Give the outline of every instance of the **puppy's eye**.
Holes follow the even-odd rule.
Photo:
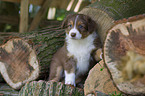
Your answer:
[[[72,27],[71,23],[68,27],[72,28],[70,27]]]
[[[81,25],[77,26],[81,29],[84,27]]]

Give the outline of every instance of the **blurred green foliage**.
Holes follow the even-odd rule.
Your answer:
[[[4,2],[0,1],[0,15],[3,16],[3,15],[6,16],[4,15],[9,16],[13,16],[18,17],[19,20],[20,10],[20,4],[14,3]],[[18,25],[13,25],[4,23],[0,23],[0,32],[18,32],[19,30],[19,25],[17,24]],[[62,21],[68,14],[73,13],[75,12],[71,11],[67,11],[64,9],[56,9],[56,13],[55,16],[54,21]],[[32,20],[39,10],[40,8],[40,6],[38,6],[30,4],[29,11],[29,19]],[[47,16],[46,14],[43,20],[47,21],[48,22],[50,21],[48,20],[47,20]],[[8,5],[9,7],[9,8],[7,7]]]
[[[69,14],[75,13],[72,11],[67,11],[64,9],[57,9],[56,12],[55,19],[59,21],[61,21]]]
[[[20,4],[18,3],[5,2],[0,0],[0,16],[12,16],[16,18],[18,18],[19,21],[20,19],[19,17],[20,13]],[[53,20],[48,20],[47,17],[47,13],[43,19],[45,21],[47,21],[46,25],[47,27],[47,24],[51,24],[48,22],[51,21],[51,22],[53,25],[52,21],[61,21],[69,14],[76,13],[73,11],[68,11],[65,9],[56,9],[56,11],[55,18]],[[12,26],[12,24],[7,24],[3,22],[0,22],[0,32],[18,32],[19,30],[19,26],[18,22],[16,25],[15,22]],[[36,15],[40,8],[40,6],[38,6],[30,4],[29,7],[29,26],[32,20]],[[89,2],[92,0],[82,0],[85,1],[89,1]],[[39,28],[42,28],[42,26],[40,27],[39,25]],[[11,20],[10,22],[12,22]],[[55,22],[54,24],[56,24]]]

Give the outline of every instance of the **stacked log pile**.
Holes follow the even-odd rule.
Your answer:
[[[49,66],[52,56],[59,47],[63,45],[64,39],[64,31],[57,26],[56,27],[52,27],[45,29],[44,29],[41,31],[34,32],[30,32],[25,34],[20,34],[19,37],[15,37],[9,40],[0,47],[0,71],[2,75],[5,80],[12,88],[16,89],[20,89],[26,82],[38,79],[46,79],[48,78],[49,70]]]
[[[111,80],[110,75],[107,69],[104,64],[103,60],[102,60],[91,69],[87,78],[84,85],[84,90],[85,94],[84,92],[85,95],[90,94],[97,90],[98,91],[102,92],[103,93],[107,94],[115,92],[118,93],[116,94],[120,93],[120,92],[113,83],[112,78]]]
[[[101,0],[85,8],[81,11],[79,13],[87,15],[91,17],[98,25],[98,29],[97,31],[99,35],[103,45],[103,58],[105,70],[103,74],[111,74],[105,79],[109,81],[115,89],[115,91],[122,92],[126,94],[137,95],[145,95],[145,80],[144,75],[145,77],[144,68],[145,64],[143,60],[145,53],[145,45],[144,47],[145,39],[145,15],[142,13],[145,13],[145,0],[117,0],[119,1],[113,0]],[[63,45],[64,41],[64,30],[57,27],[52,27],[47,30],[40,31],[27,33],[19,35],[19,38],[16,37],[12,39],[1,45],[0,50],[0,71],[3,77],[8,84],[15,89],[20,89],[25,83],[29,81],[41,79],[48,78],[49,66],[51,59],[52,55],[56,52],[57,49]],[[34,87],[32,83],[29,83],[22,89],[20,94],[26,94],[30,87]],[[137,63],[131,65],[127,62],[131,62],[135,59]],[[101,72],[95,77],[102,78],[104,75],[100,77]],[[134,65],[138,65],[138,64],[142,67],[134,67]],[[99,83],[94,82],[97,87]],[[86,92],[85,95],[86,95],[92,92]],[[99,91],[104,90],[101,87]],[[135,57],[130,56],[131,53]],[[52,83],[56,85],[60,83]],[[129,74],[129,75],[124,75],[124,73]],[[102,81],[100,78],[98,82]],[[42,83],[46,86],[45,82]],[[94,93],[97,89],[93,90]],[[143,15],[137,15],[141,13]],[[125,76],[129,76],[126,79]],[[55,85],[55,91],[57,89]],[[136,58],[141,58],[137,60]],[[130,78],[130,73],[132,75]],[[137,61],[139,60],[139,64]],[[137,79],[133,78],[137,77]],[[132,71],[127,71],[130,70]],[[72,90],[74,89],[69,89]],[[47,90],[42,90],[45,91]],[[30,93],[31,95],[31,90]]]
[[[145,94],[145,87],[144,78],[142,78],[131,83],[129,82],[131,81],[123,81],[124,79],[122,75],[119,75],[124,73],[123,68],[119,69],[120,65],[124,65],[121,63],[122,59],[120,58],[126,58],[124,57],[128,51],[133,49],[133,51],[137,54],[144,55],[145,50],[144,43],[145,33],[145,29],[144,20],[145,16],[144,13],[145,13],[144,9],[145,7],[141,7],[141,6],[145,6],[145,1],[141,0],[136,1],[130,0],[125,0],[127,1],[121,0],[117,1],[113,0],[108,0],[106,1],[104,0],[99,1],[85,8],[80,12],[79,13],[83,14],[88,15],[95,20],[98,25],[98,29],[97,31],[99,35],[104,46],[103,47],[103,59],[108,70],[110,75],[112,75],[110,77],[114,83],[120,91],[126,94],[139,95]],[[145,64],[140,65],[144,68]],[[96,75],[96,77],[101,75],[101,71],[100,74]],[[132,68],[132,65],[131,67],[126,70],[129,70]],[[144,70],[144,69],[139,70],[139,68],[138,69],[139,71]],[[140,75],[145,75],[142,71],[143,74]],[[143,15],[138,15],[138,14],[142,14]],[[136,9],[140,9],[139,11]],[[128,62],[128,60],[125,61]],[[94,85],[96,84],[95,82]]]
[[[131,18],[127,19],[123,21],[117,21],[120,23],[116,25],[113,28],[108,31],[108,34],[105,41],[104,48],[104,61],[108,68],[111,73],[113,79],[116,85],[119,89],[122,92],[134,95],[138,95],[145,94],[145,51],[145,15],[138,15],[140,16],[135,16]]]
[[[62,82],[48,82],[44,81],[40,80],[42,81],[34,81],[30,83],[28,83],[23,87],[19,93],[19,96],[82,96],[84,95],[83,90],[78,88],[74,87],[73,88],[69,86],[65,86],[67,85],[60,83]]]
[[[0,96],[18,96],[19,95],[19,91],[15,90],[5,83],[0,83]]]

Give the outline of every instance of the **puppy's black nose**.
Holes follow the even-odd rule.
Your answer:
[[[76,36],[76,33],[71,33],[71,36],[74,37]]]

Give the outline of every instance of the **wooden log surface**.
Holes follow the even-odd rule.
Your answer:
[[[7,33],[3,32],[0,32],[0,45],[4,44],[6,41],[4,40],[9,40],[7,39],[12,37],[10,36],[18,36],[19,34],[18,33],[10,32],[5,32]],[[0,75],[0,82],[4,82],[4,80],[1,74]]]
[[[116,92],[116,94],[119,94],[120,92],[113,83],[110,77],[110,75],[102,59],[99,63],[98,63],[90,70],[87,78],[84,85],[84,94],[86,95],[95,91],[99,91],[103,93],[108,94]]]
[[[10,87],[8,84],[4,83],[0,83],[0,96],[18,96],[19,95],[19,91],[17,91]]]
[[[143,94],[145,95],[145,54],[145,14],[143,15],[135,16],[128,19],[120,20],[118,22],[115,26],[108,31],[108,33],[107,37],[105,41],[104,48],[104,58],[105,62],[111,73],[113,79],[119,90],[127,94],[137,95],[141,95]]]
[[[98,0],[98,1],[90,5],[85,8],[84,8],[78,13],[84,14],[89,16],[94,20],[95,20],[98,25],[98,29],[97,31],[101,39],[102,43],[104,43],[104,41],[107,35],[107,31],[114,25],[115,25],[115,21],[121,19],[125,18],[129,18],[129,17],[145,13],[145,6],[144,8],[145,4],[145,0],[136,0],[138,1],[130,0],[116,0],[118,1],[114,0]]]
[[[19,93],[19,96],[109,96],[103,93],[98,91],[94,91],[92,94],[84,95],[84,93],[83,89],[77,88],[78,87],[74,87],[67,85],[66,85],[60,82],[49,82],[48,80],[48,82],[41,80],[37,81],[33,81],[29,83],[25,83],[27,84],[23,87],[22,88]]]
[[[88,15],[94,19],[98,25],[98,29],[97,32],[98,32],[103,44],[107,35],[107,30],[108,30],[113,26],[115,25],[115,21],[119,19],[126,18],[130,17],[130,16],[139,14],[144,13],[144,11],[145,7],[143,7],[145,3],[144,3],[145,1],[143,0],[138,0],[134,2],[133,0],[126,0],[128,1],[120,0],[119,1],[113,0],[101,0],[83,9],[80,13]],[[25,39],[31,46],[33,50],[33,47],[36,51],[36,55],[38,56],[39,60],[38,60],[41,67],[40,68],[41,71],[40,72],[38,77],[42,76],[42,77],[46,76],[49,71],[48,70],[49,63],[53,54],[60,46],[62,46],[64,38],[60,36],[64,36],[64,33],[58,28],[59,29],[52,28],[51,30],[47,30],[48,32],[45,31],[41,32],[32,32],[24,34],[20,36],[22,39],[21,41],[23,42],[23,40],[26,42]],[[16,87],[19,88],[24,84],[22,84],[19,86]],[[139,13],[138,10],[136,9],[140,9]],[[121,7],[116,7],[116,6],[120,6]],[[5,47],[1,48],[4,49],[4,48]],[[4,64],[2,65],[7,65],[5,64]],[[51,51],[48,50],[50,49]],[[55,29],[55,33],[54,30]]]
[[[122,36],[121,42],[122,41],[122,45],[118,45],[120,41],[117,39],[120,37],[118,37],[113,33],[117,33],[118,34],[122,32],[120,32],[117,31],[117,28],[121,30],[122,29],[125,27],[128,27],[130,29],[127,29],[127,31],[131,32],[131,30],[136,30],[132,32],[134,33],[137,31],[144,30],[144,28],[142,27],[144,23],[143,22],[145,21],[139,22],[138,20],[145,16],[144,15],[140,15],[138,14],[142,14],[145,13],[145,7],[142,6],[145,6],[145,1],[143,0],[134,1],[132,0],[125,0],[127,1],[121,0],[117,0],[119,1],[113,0],[101,0],[85,8],[81,11],[78,13],[84,14],[89,16],[94,20],[95,20],[98,25],[98,29],[97,31],[100,37],[103,44],[105,44],[103,50],[103,56],[105,63],[107,66],[108,70],[111,74],[112,77],[116,79],[116,78],[118,79],[120,77],[114,77],[113,73],[114,74],[116,73],[118,75],[114,75],[116,76],[121,76],[117,73],[120,73],[120,70],[116,68],[114,71],[112,67],[113,66],[114,66],[118,63],[111,61],[114,60],[119,59],[118,57],[122,56],[122,52],[123,53],[125,54],[126,50],[123,46],[124,46],[123,40],[127,40]],[[145,91],[143,85],[144,87],[144,83],[141,79],[141,82],[137,82],[143,84],[142,88],[140,85],[134,85],[138,83],[133,84],[135,88],[135,90],[132,86],[131,88],[132,84],[128,85],[119,85],[116,81],[118,89],[121,91],[127,94],[139,95],[144,94]],[[114,26],[122,22],[126,22],[126,24],[123,28],[123,26],[114,27],[117,32],[113,32],[108,31]],[[133,43],[134,46],[139,46],[134,48],[137,50],[141,50],[143,51],[139,51],[144,53],[144,46],[142,50],[142,48],[143,44],[139,43]],[[127,25],[129,21],[133,21],[136,20],[136,24],[135,24],[133,29],[129,27],[130,23],[129,24],[128,26]],[[136,42],[136,41],[132,39],[135,38],[136,34],[133,34],[132,37],[131,41]],[[145,37],[140,35],[138,38],[139,40],[139,37],[143,38]],[[142,42],[145,40],[141,41],[142,39],[137,42]],[[131,18],[129,17],[134,16],[136,17]],[[126,30],[125,30],[123,33],[125,34]],[[112,62],[112,66],[111,66],[110,62],[111,64]],[[127,18],[125,19],[123,19],[123,18]],[[138,87],[139,89],[139,90],[137,89]],[[138,15],[139,15],[139,16],[135,16]],[[140,29],[135,29],[138,28]],[[139,49],[137,48],[140,47]],[[144,78],[143,80],[145,81]],[[119,87],[121,86],[122,88]],[[120,36],[122,35],[118,35]],[[110,39],[111,37],[111,41]],[[108,57],[109,55],[109,59]],[[132,23],[131,24],[132,26]],[[119,47],[121,48],[118,48]],[[119,53],[116,53],[117,52]],[[114,79],[113,80],[114,82]],[[129,89],[130,88],[132,89]]]
[[[60,27],[49,27],[51,28],[44,29],[40,31],[36,31],[18,35],[21,38],[16,37],[9,40],[5,43],[2,44],[0,48],[0,62],[1,62],[0,66],[1,70],[0,70],[2,75],[5,80],[12,88],[16,89],[20,89],[26,82],[38,79],[46,79],[48,78],[49,70],[49,66],[52,56],[56,51],[57,49],[63,45],[64,41],[64,30],[60,29]]]
[[[72,87],[64,84],[60,82],[48,82],[40,80],[41,81],[35,81],[28,83],[20,90],[19,95],[20,96],[84,96],[84,94],[83,90],[76,87]]]

